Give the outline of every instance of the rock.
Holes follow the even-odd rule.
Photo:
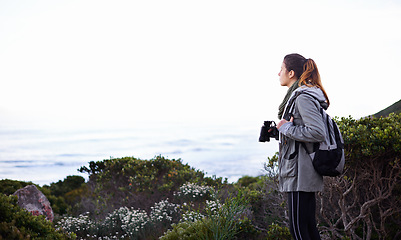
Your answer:
[[[18,197],[18,205],[23,208],[30,212],[34,215],[36,216],[40,215],[44,215],[48,221],[53,221],[54,217],[54,214],[52,209],[50,203],[44,194],[33,185],[29,185],[16,191],[13,195],[19,196]]]

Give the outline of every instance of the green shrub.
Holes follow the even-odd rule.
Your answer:
[[[6,195],[10,195],[16,192],[17,190],[29,185],[35,185],[38,189],[42,189],[37,185],[32,183],[33,182],[16,181],[18,180],[2,179],[4,180],[0,180],[0,193],[2,193]]]
[[[284,223],[288,220],[285,219],[286,203],[286,199],[284,195],[278,191],[278,180],[275,174],[277,167],[278,153],[266,161],[265,167],[268,174],[265,176],[259,176],[255,177],[245,176],[239,179],[235,185],[249,201],[251,215],[252,225],[260,231],[259,237],[266,236],[268,231],[267,227],[274,223]]]
[[[210,220],[211,219],[203,221],[199,220],[194,222],[189,221],[181,222],[177,224],[173,224],[172,229],[167,231],[160,239],[161,240],[197,240],[201,239],[199,233],[208,231],[207,226],[206,221],[212,221]]]
[[[351,117],[347,118],[341,118],[341,120],[336,119],[343,136],[345,144],[346,152],[348,156],[347,163],[357,164],[357,162],[366,157],[373,157],[377,158],[386,157],[390,153],[401,154],[401,114],[397,114],[391,113],[389,117],[371,118],[364,118],[356,120]]]
[[[253,190],[257,190],[261,189],[264,185],[265,179],[267,177],[263,176],[259,176],[255,177],[249,176],[243,176],[238,180],[236,184],[242,187],[248,188]]]
[[[53,210],[56,214],[61,215],[65,215],[68,211],[70,214],[72,210],[76,204],[80,203],[81,199],[87,196],[87,188],[85,180],[82,176],[72,175],[74,176],[67,176],[64,180],[60,180],[55,183],[51,183],[50,186],[44,185],[43,188],[48,190],[49,194],[48,198],[52,205]]]
[[[209,205],[206,212],[208,217],[211,221],[206,221],[205,223],[208,229],[208,232],[202,232],[202,238],[205,239],[217,239],[215,240],[231,239],[239,232],[239,228],[238,223],[242,216],[244,218],[244,213],[247,207],[247,202],[241,197],[235,197],[227,200],[222,206],[217,203],[213,206],[214,205]]]
[[[269,226],[268,235],[266,240],[291,240],[292,238],[289,229],[286,227],[282,227],[277,224],[274,223]]]
[[[7,196],[3,194],[0,194],[0,239],[69,239],[74,239],[74,234],[65,234],[60,231],[54,229],[51,222],[45,220],[44,216],[35,216],[25,210],[21,208],[17,205],[17,196]]]
[[[172,229],[167,231],[160,239],[163,240],[194,239],[211,239],[215,240],[232,239],[236,239],[241,233],[245,233],[240,239],[253,239],[257,232],[252,226],[246,216],[246,211],[248,207],[248,202],[240,193],[238,196],[227,199],[224,204],[220,204],[219,201],[207,201],[206,211],[200,220],[195,218],[194,221],[185,221],[177,224],[173,224]]]
[[[67,193],[80,188],[85,184],[85,179],[81,176],[74,175],[70,176],[67,176],[63,181],[59,180],[59,181],[55,183],[51,183],[48,187],[50,189],[51,193],[57,197],[62,196],[64,197]]]

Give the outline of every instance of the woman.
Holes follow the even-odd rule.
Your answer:
[[[306,59],[302,56],[298,54],[288,54],[284,59],[279,74],[280,84],[289,88],[287,94],[279,108],[279,118],[282,118],[284,113],[289,112],[291,117],[283,116],[288,119],[283,119],[276,125],[280,133],[279,168],[279,190],[288,193],[288,200],[290,224],[290,230],[293,238],[297,240],[320,239],[319,233],[316,226],[315,211],[316,213],[316,204],[315,193],[323,190],[323,177],[318,174],[313,167],[311,158],[304,148],[300,146],[299,142],[304,142],[309,151],[312,152],[314,142],[320,142],[324,141],[325,137],[324,125],[320,111],[321,107],[327,109],[329,102],[327,95],[321,83],[320,76],[315,62],[311,59]]]

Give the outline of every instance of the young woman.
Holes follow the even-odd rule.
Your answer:
[[[289,88],[287,93],[282,103],[279,108],[279,119],[283,117],[283,113],[290,112],[292,117],[284,116],[288,119],[283,119],[276,125],[280,133],[279,162],[279,190],[288,193],[288,199],[290,226],[290,230],[292,235],[295,240],[299,240],[320,239],[319,233],[316,226],[316,204],[315,193],[323,190],[323,177],[318,174],[313,167],[311,158],[304,148],[299,143],[304,142],[309,151],[312,152],[314,142],[320,142],[324,141],[325,137],[324,125],[320,111],[321,106],[326,110],[329,104],[329,100],[321,82],[319,73],[315,62],[311,59],[306,59],[302,56],[298,54],[288,54],[284,59],[279,74],[280,84]]]

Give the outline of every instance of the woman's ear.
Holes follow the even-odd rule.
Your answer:
[[[293,78],[295,75],[295,73],[292,69],[289,73],[289,78]]]

